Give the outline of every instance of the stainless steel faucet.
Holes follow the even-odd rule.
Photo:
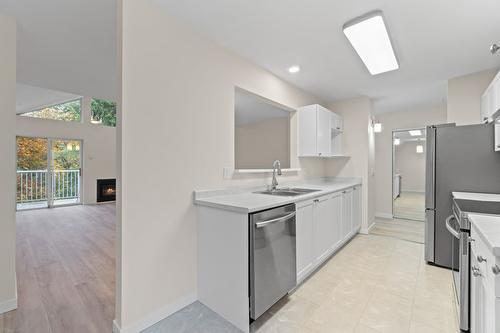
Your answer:
[[[276,176],[276,174],[281,176],[282,174],[280,162],[279,160],[275,160],[273,163],[273,175],[271,187],[271,191],[272,189],[273,191],[277,189],[278,183]]]

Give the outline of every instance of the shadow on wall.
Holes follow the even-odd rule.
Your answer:
[[[335,163],[330,163],[328,166],[328,174],[333,175],[337,175],[344,169],[346,165],[349,161],[349,158],[337,158],[339,159],[335,159]]]

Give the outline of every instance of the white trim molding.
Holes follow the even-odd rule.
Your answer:
[[[0,304],[0,314],[1,314],[17,309],[18,305],[17,300],[17,295],[16,298],[2,302]]]
[[[389,213],[381,212],[376,212],[375,215],[375,217],[379,218],[388,219],[393,219],[393,214]]]
[[[142,331],[148,328],[194,302],[197,301],[197,294],[190,294],[183,297],[175,302],[165,306],[150,314],[146,316],[132,324],[126,327],[120,327],[116,320],[113,321],[113,333],[137,333]]]
[[[373,227],[375,226],[375,222],[372,222],[368,228],[361,228],[359,232],[361,234],[363,234],[368,235]]]

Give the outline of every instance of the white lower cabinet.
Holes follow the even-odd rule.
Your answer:
[[[312,246],[313,242],[313,224],[314,216],[313,212],[314,206],[314,202],[311,200],[296,204],[296,260],[298,280],[312,270],[313,260],[313,250]]]
[[[358,222],[357,218],[361,216],[361,207],[359,199],[358,201],[359,185],[355,189],[351,188],[345,191],[326,195],[315,199],[297,203],[296,224],[297,278],[299,283],[303,280],[320,265],[345,242],[355,235],[358,229]]]
[[[342,239],[348,238],[353,230],[353,218],[352,220],[353,214],[353,190],[352,188],[342,192],[342,223],[341,221],[342,227]]]
[[[353,214],[353,228],[355,233],[359,231],[361,227],[362,219],[362,196],[361,185],[360,185],[353,187],[353,210],[352,208]]]
[[[500,266],[499,259],[493,255],[476,231],[473,225],[471,231],[471,237],[475,241],[471,243],[470,282],[470,333],[496,333],[500,332],[500,275],[494,273],[496,267]]]

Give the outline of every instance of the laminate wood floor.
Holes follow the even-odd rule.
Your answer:
[[[111,332],[114,315],[115,291],[115,222],[116,206],[112,204],[77,206],[17,212],[17,252],[16,256],[18,292],[18,309],[4,314],[0,316],[0,332],[5,333],[98,333]]]

